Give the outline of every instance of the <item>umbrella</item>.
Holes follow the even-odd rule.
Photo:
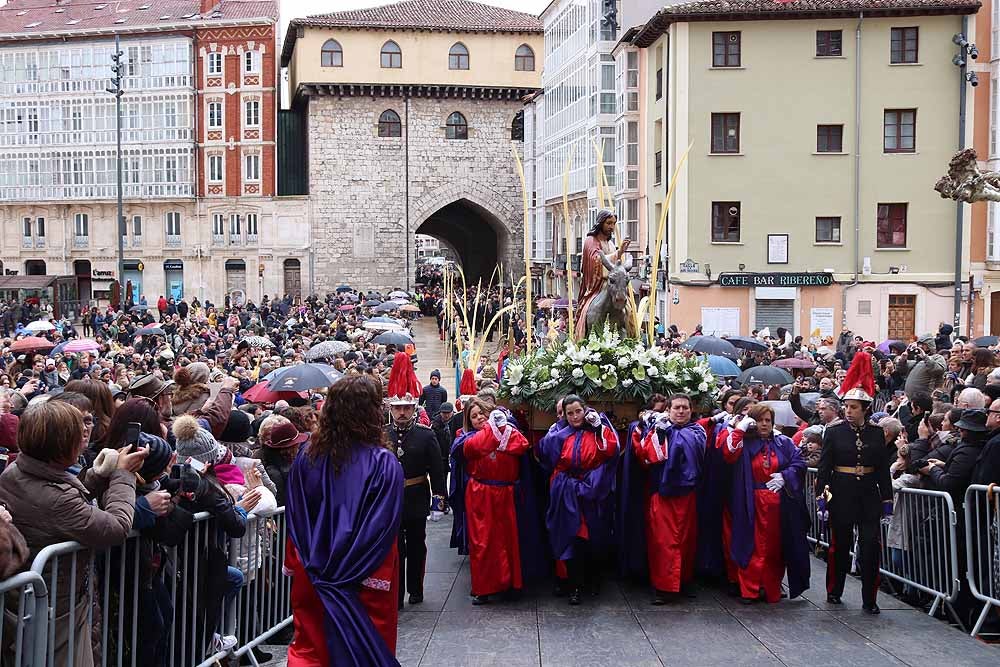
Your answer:
[[[739,375],[741,371],[739,367],[731,360],[725,357],[714,355],[706,355],[702,358],[707,361],[713,374],[722,377],[734,377]]]
[[[409,300],[410,296],[407,292],[398,290],[392,292],[388,295],[390,299],[399,298]]]
[[[539,308],[550,308],[554,306],[555,300],[550,298],[546,298],[538,301],[537,306]]]
[[[398,306],[403,306],[409,304],[409,300],[404,298],[395,298],[388,301]]]
[[[262,336],[249,336],[242,339],[244,341],[248,343],[251,348],[272,348],[276,346],[269,338]]]
[[[729,336],[729,337],[724,338],[734,346],[749,351],[765,351],[769,348],[765,343],[755,338],[743,336]]]
[[[728,357],[732,359],[738,358],[738,353],[735,347],[729,341],[713,336],[695,336],[690,338],[681,345],[682,348],[691,350],[702,354],[722,356]]]
[[[420,309],[417,305],[407,304],[400,307],[399,310],[402,312],[420,312]]]
[[[284,326],[288,327],[292,327],[297,325],[300,323],[295,318],[291,318],[285,322]]]
[[[987,335],[974,339],[973,342],[977,347],[989,347],[994,346],[998,344],[999,337],[995,335]]]
[[[374,312],[378,313],[382,313],[391,312],[399,309],[400,305],[393,302],[386,302],[379,305],[374,308]]]
[[[770,400],[768,401],[762,401],[760,405],[765,405],[771,407],[774,411],[774,427],[796,426],[798,421],[789,401],[785,400]]]
[[[131,307],[129,312],[143,312],[149,310],[151,306],[142,304],[138,304]]]
[[[371,342],[377,344],[402,346],[413,343],[413,339],[409,336],[399,331],[386,331],[373,338]]]
[[[352,346],[346,342],[333,340],[321,342],[311,347],[307,352],[305,356],[310,360],[322,358],[330,358],[346,352],[352,349]]]
[[[25,329],[26,331],[35,332],[51,331],[55,330],[55,326],[48,320],[37,320],[26,325]]]
[[[261,381],[242,394],[243,399],[249,402],[272,404],[280,400],[289,400],[297,397],[302,398],[307,398],[307,394],[293,391],[272,391],[267,388],[268,381]]]
[[[348,292],[352,292],[353,290],[354,289],[344,283],[336,288],[336,292],[339,293]]]
[[[23,352],[25,353],[39,351],[43,351],[47,352],[54,348],[55,344],[48,340],[43,338],[33,336],[29,336],[24,338],[14,341],[10,347],[11,351],[16,353]]]
[[[803,392],[799,394],[800,402],[803,408],[809,411],[815,411],[815,407],[818,400],[821,395],[819,392]]]
[[[375,307],[381,305],[382,302],[376,299],[370,299],[372,300],[367,300],[361,304],[364,307]]]
[[[342,300],[351,301],[357,302],[359,299],[358,295],[351,293],[344,293],[339,295]]]
[[[267,387],[273,391],[303,391],[315,388],[328,387],[333,383],[343,377],[342,373],[331,366],[320,363],[307,363],[284,367],[277,371],[269,381]]]
[[[69,353],[78,353],[99,350],[101,346],[93,339],[83,339],[73,340],[64,345],[62,351]]]
[[[389,322],[369,320],[362,325],[364,329],[379,331],[400,331],[404,328],[401,324],[394,322]]]
[[[902,351],[906,349],[906,344],[904,341],[891,339],[887,339],[877,346],[878,350],[886,354],[890,354],[893,348]]]
[[[737,378],[735,382],[741,386],[753,383],[762,383],[768,385],[783,385],[792,383],[794,378],[785,370],[781,368],[773,366],[756,366],[742,372]]]
[[[64,341],[55,346],[48,354],[49,357],[54,357],[61,353],[62,353],[63,349],[68,345],[69,341]]]
[[[166,332],[162,328],[158,326],[150,326],[141,329],[134,334],[138,337],[139,336],[154,335],[165,336]]]
[[[816,369],[816,364],[814,361],[797,357],[793,357],[789,358],[782,358],[774,361],[771,365],[779,368],[788,369]]]
[[[560,298],[552,304],[552,308],[559,309],[569,309],[569,303],[568,299],[564,298]]]
[[[351,311],[355,309],[355,306],[352,304],[348,304],[346,305],[342,305],[338,307],[338,310],[343,311]]]

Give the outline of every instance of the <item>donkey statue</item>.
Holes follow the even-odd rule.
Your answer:
[[[629,317],[627,292],[628,288],[628,277],[625,268],[621,262],[613,264],[606,254],[600,253],[601,262],[608,271],[608,275],[603,291],[594,297],[586,312],[586,328],[588,332],[606,320],[611,324],[617,325],[625,335],[635,335],[632,329],[632,318]]]

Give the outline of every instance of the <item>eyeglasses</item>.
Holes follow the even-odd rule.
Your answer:
[[[1000,410],[993,410],[991,409],[986,411],[990,414],[1000,414]]]
[[[94,422],[94,418],[90,416],[87,416],[83,418],[83,423],[87,426],[93,426]]]

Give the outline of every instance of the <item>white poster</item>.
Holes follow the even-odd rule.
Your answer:
[[[703,333],[707,335],[723,336],[724,335],[740,335],[740,308],[708,307],[701,307],[701,321]]]
[[[819,344],[823,337],[833,337],[834,327],[834,308],[812,308],[810,312],[810,339],[812,343]]]

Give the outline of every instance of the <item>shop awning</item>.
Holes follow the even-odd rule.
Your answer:
[[[0,290],[37,290],[49,288],[60,279],[68,279],[77,280],[74,276],[29,275],[28,275],[18,275],[14,276],[0,276]]]

